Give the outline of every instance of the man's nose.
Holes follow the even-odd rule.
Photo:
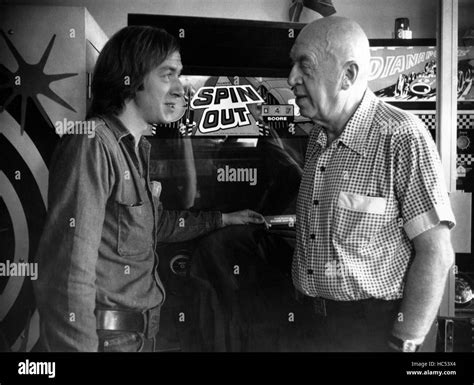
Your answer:
[[[290,87],[294,87],[296,85],[301,83],[301,78],[296,64],[294,65],[293,65],[287,80]]]
[[[174,82],[170,91],[173,96],[181,98],[184,97],[185,93],[184,87],[183,86],[179,78],[176,78]]]

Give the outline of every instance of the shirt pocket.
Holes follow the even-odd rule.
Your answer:
[[[131,201],[116,201],[118,213],[118,232],[117,251],[120,256],[128,256],[140,254],[147,252],[153,245],[153,233],[154,223],[151,203],[148,201],[133,200]]]
[[[386,217],[385,213],[387,204],[387,199],[382,197],[374,197],[341,191],[339,195],[335,211],[333,226],[333,240],[336,245],[343,246],[351,251],[356,251],[366,247],[372,242],[374,238],[384,225],[386,221]]]

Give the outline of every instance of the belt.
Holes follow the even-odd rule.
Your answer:
[[[96,315],[96,326],[98,330],[112,330],[134,332],[142,333],[148,338],[153,338],[157,333],[159,329],[161,305],[143,312],[114,309],[97,309],[95,313]]]
[[[372,298],[354,301],[337,301],[328,299],[321,297],[312,297],[304,294],[297,290],[295,290],[296,294],[296,300],[303,304],[310,304],[315,314],[323,316],[332,315],[336,313],[345,312],[351,313],[358,312],[363,312],[370,306],[393,306],[398,304],[402,301],[400,299],[392,300],[385,300]]]

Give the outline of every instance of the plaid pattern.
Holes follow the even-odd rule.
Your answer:
[[[405,274],[414,251],[411,239],[446,220],[452,228],[455,222],[443,179],[441,166],[435,144],[422,122],[413,115],[378,100],[368,89],[360,105],[347,124],[341,136],[326,148],[327,138],[324,130],[319,126],[314,127],[310,136],[305,162],[305,166],[297,203],[296,237],[297,241],[292,269],[293,282],[296,288],[307,295],[343,301],[376,298],[390,300],[402,297]]]

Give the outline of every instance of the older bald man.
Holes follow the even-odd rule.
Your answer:
[[[454,259],[449,230],[456,224],[445,187],[436,146],[423,124],[413,115],[382,102],[367,88],[370,58],[369,41],[358,23],[345,18],[327,17],[309,24],[300,33],[291,51],[293,65],[288,81],[294,92],[302,115],[312,119],[315,124],[310,136],[297,206],[297,243],[293,263],[293,281],[296,288],[324,319],[326,340],[323,349],[339,351],[417,351],[422,344],[436,316],[444,290],[446,277]]]

